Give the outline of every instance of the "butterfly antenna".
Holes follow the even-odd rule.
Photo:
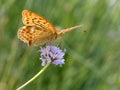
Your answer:
[[[78,25],[76,26],[65,29],[59,31],[62,33],[65,33],[73,30],[81,27],[82,26],[84,25]]]

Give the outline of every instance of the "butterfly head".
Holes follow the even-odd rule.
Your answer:
[[[56,34],[57,32],[57,39],[61,39],[59,38],[63,37],[64,34],[65,33],[60,30],[57,30]]]

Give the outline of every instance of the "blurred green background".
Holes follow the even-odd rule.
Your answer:
[[[67,50],[65,57],[66,63],[61,67],[56,66],[51,64],[48,69],[38,78],[22,90],[120,90],[120,4],[120,0],[19,0],[0,0],[0,90],[14,90],[34,76],[38,71],[42,68],[40,59],[40,54],[38,53],[39,47],[29,47],[24,43],[20,41],[17,37],[17,32],[19,28],[23,26],[21,15],[22,10],[27,9],[37,13],[43,16],[53,23],[56,27],[60,27],[61,29],[74,26],[76,25],[83,24],[83,27],[71,32],[67,33],[64,37],[60,42],[62,48],[66,48]],[[82,32],[85,30],[87,32]]]

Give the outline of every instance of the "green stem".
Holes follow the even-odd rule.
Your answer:
[[[24,84],[15,90],[20,90],[26,86],[34,80],[44,72],[50,64],[51,63],[49,63],[45,65],[36,75]]]

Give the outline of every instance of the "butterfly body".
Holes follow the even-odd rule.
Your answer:
[[[58,39],[64,35],[64,33],[65,33],[72,30],[76,28],[78,28],[81,26],[77,26],[70,28],[62,30],[56,30],[52,24],[47,20],[43,17],[39,15],[28,10],[23,10],[22,15],[22,20],[25,25],[26,26],[21,27],[18,31],[18,38],[28,44],[28,45],[35,46],[43,45],[47,43],[51,43],[56,41]]]

